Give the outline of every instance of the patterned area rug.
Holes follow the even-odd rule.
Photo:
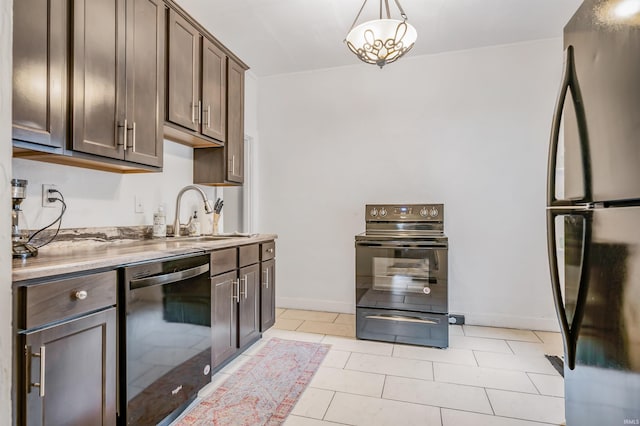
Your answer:
[[[272,338],[265,346],[230,377],[211,395],[201,402],[178,422],[178,426],[197,425],[238,426],[279,425],[283,423],[295,405],[299,397],[309,383],[329,349],[329,345],[285,340]]]

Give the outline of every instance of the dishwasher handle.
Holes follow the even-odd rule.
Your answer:
[[[159,285],[164,285],[179,281],[184,280],[209,272],[209,263],[192,268],[161,275],[159,275],[131,280],[129,285],[131,290]]]

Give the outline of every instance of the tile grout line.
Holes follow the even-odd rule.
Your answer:
[[[332,391],[332,394],[331,399],[324,412],[321,419],[322,420],[324,421],[327,414],[331,405],[332,404],[337,392],[338,391]]]
[[[485,386],[484,388],[484,392],[493,414],[493,416],[496,416],[496,413],[490,398],[488,394],[487,388]]]
[[[530,381],[533,385],[534,387],[538,392],[538,394],[543,395],[541,391],[531,377],[529,376],[530,372],[525,372],[525,373]],[[537,373],[533,373],[531,374],[535,374]],[[546,394],[545,396],[547,396]]]

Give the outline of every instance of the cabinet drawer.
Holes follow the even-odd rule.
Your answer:
[[[257,263],[259,260],[259,244],[251,244],[253,245],[239,246],[239,267],[243,267],[249,265]]]
[[[26,321],[25,328],[28,329],[40,326],[50,322],[56,321],[116,304],[116,295],[117,275],[115,270],[101,273],[53,281],[24,288],[26,305]]]
[[[261,244],[261,261],[264,261],[272,259],[275,257],[275,243],[276,242],[272,241],[270,242]]]
[[[211,253],[211,261],[210,272],[211,276],[215,276],[219,274],[233,270],[237,268],[237,252],[236,248],[231,248],[227,249],[217,250]]]

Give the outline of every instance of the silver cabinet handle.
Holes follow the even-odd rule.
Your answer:
[[[207,107],[207,125],[206,123],[207,128],[210,128],[210,115],[211,107],[209,104]]]
[[[202,121],[202,111],[201,102],[199,99],[197,107],[197,118],[196,118],[198,123],[201,123]]]
[[[27,345],[26,350],[27,366],[28,388],[30,392],[31,387],[39,387],[39,396],[44,398],[45,394],[45,378],[46,356],[46,350],[45,346],[40,346],[40,353],[31,353],[31,347]],[[31,374],[31,357],[40,357],[40,382],[31,382],[30,374]]]
[[[272,253],[274,252],[274,248],[270,248],[265,251],[268,253]]]
[[[192,111],[192,115],[191,120],[192,118],[192,123],[195,123],[196,121],[195,114],[197,106],[196,107],[195,100],[192,100],[191,107]]]
[[[235,174],[235,155],[232,155],[232,157],[229,161],[229,162],[231,165],[231,174]]]
[[[77,300],[84,300],[87,298],[88,294],[89,293],[85,290],[78,290],[80,291],[75,291],[73,294],[73,298],[75,298]]]
[[[244,277],[244,295],[245,301],[248,297],[248,278],[246,274]]]
[[[232,282],[233,285],[232,298],[234,301],[239,302],[239,295],[240,291],[239,286],[239,279],[237,279]]]
[[[120,127],[123,128],[123,143],[120,144],[120,143],[117,145],[122,145],[124,150],[126,151],[127,149],[127,131],[128,133],[127,119],[124,119],[124,120],[123,124],[118,124],[119,129]]]
[[[270,288],[269,287],[269,269],[265,269],[264,271],[265,281],[264,279],[266,289]]]
[[[246,274],[244,277],[239,279],[239,283],[242,283],[242,290],[240,291],[240,295],[245,299],[247,298],[246,293]]]
[[[136,149],[136,124],[134,120],[132,127],[132,144],[131,148],[135,153]]]

